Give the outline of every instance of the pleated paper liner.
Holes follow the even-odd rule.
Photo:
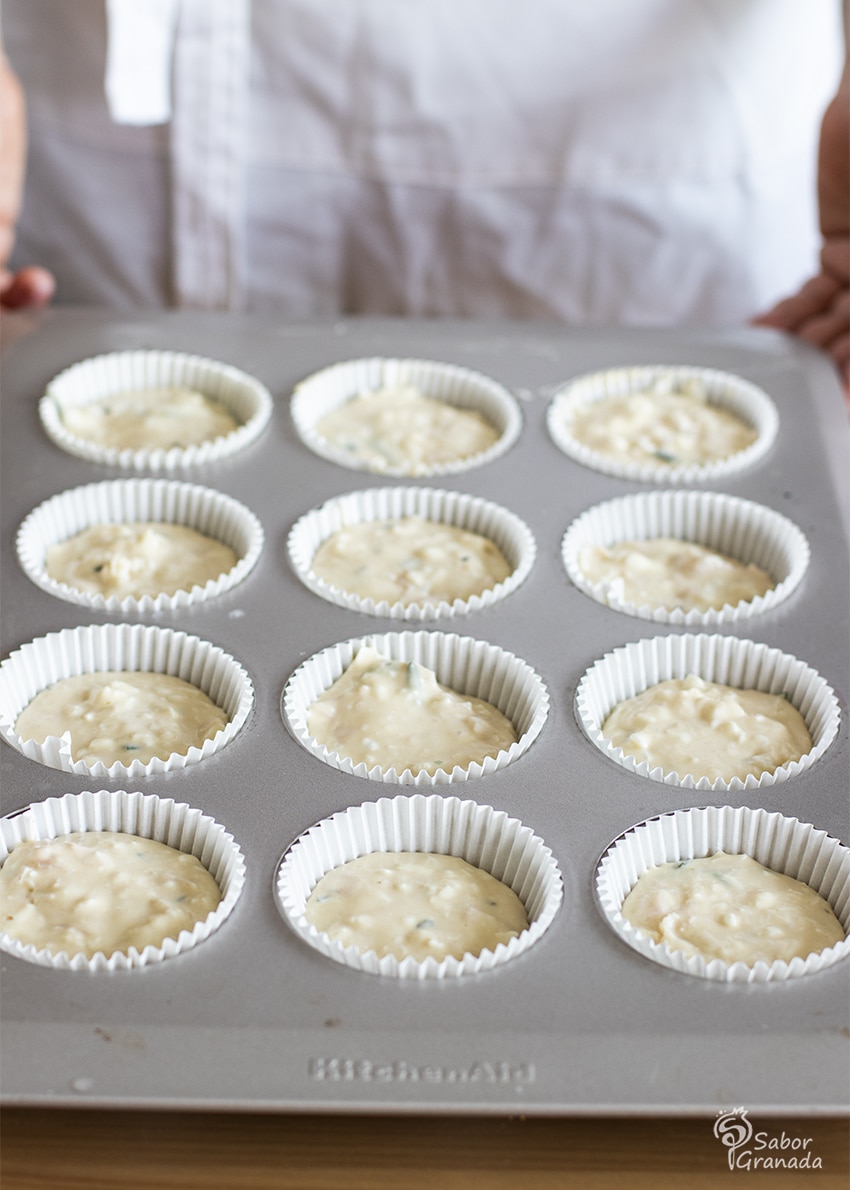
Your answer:
[[[39,404],[39,416],[47,436],[64,451],[92,462],[134,471],[170,472],[221,461],[237,454],[261,436],[272,415],[272,398],[266,387],[257,379],[230,365],[201,357],[178,352],[134,350],[107,354],[80,361],[56,376],[50,383]],[[236,429],[220,437],[185,447],[138,449],[105,447],[70,432],[64,424],[63,415],[66,410],[91,404],[106,397],[145,389],[186,386],[221,404],[239,424]]]
[[[165,939],[160,947],[145,946],[141,951],[133,947],[109,956],[101,952],[88,959],[84,954],[57,953],[18,941],[0,930],[0,949],[34,964],[65,970],[96,972],[127,970],[156,964],[179,955],[202,943],[223,925],[232,912],[240,896],[245,881],[245,864],[241,849],[225,828],[196,808],[151,794],[102,790],[50,798],[0,818],[0,866],[17,845],[26,840],[41,840],[78,832],[120,832],[153,840],[195,856],[214,878],[223,896],[216,908],[190,930],[183,930],[177,937]]]
[[[516,515],[491,501],[459,492],[417,487],[395,487],[355,491],[332,499],[303,515],[292,528],[288,541],[290,562],[297,575],[310,590],[329,602],[366,614],[406,620],[430,620],[474,613],[507,597],[519,587],[529,574],[536,556],[536,543],[528,526]],[[317,549],[334,533],[349,526],[408,517],[415,517],[476,533],[490,540],[500,549],[511,569],[507,577],[492,587],[464,599],[456,599],[452,602],[432,600],[393,603],[360,596],[329,583],[313,572],[312,565]]]
[[[829,903],[846,933],[850,930],[850,849],[826,833],[797,819],[761,809],[725,806],[683,809],[655,817],[634,826],[613,841],[600,860],[595,877],[595,895],[601,911],[615,933],[639,954],[661,965],[686,974],[719,981],[760,983],[784,981],[825,970],[850,955],[850,937],[809,956],[786,960],[727,963],[718,958],[706,960],[654,941],[647,932],[632,926],[620,913],[624,900],[643,872],[661,864],[708,856],[720,851],[736,855],[747,855],[765,867],[805,883]]]
[[[31,760],[60,771],[115,780],[134,779],[173,771],[201,762],[229,744],[245,724],[254,702],[253,686],[246,670],[232,657],[215,645],[181,631],[145,625],[105,624],[67,629],[33,640],[9,655],[0,665],[0,732],[2,739]],[[155,758],[145,765],[138,759],[127,765],[116,762],[108,767],[102,760],[90,765],[71,756],[70,733],[49,737],[42,743],[22,739],[14,729],[17,717],[39,692],[65,678],[83,674],[118,671],[143,671],[173,675],[201,689],[227,716],[227,725],[200,747],[192,746],[184,753],[175,752],[166,758]]]
[[[518,402],[507,388],[484,374],[463,367],[435,361],[373,357],[338,363],[315,373],[298,384],[291,402],[291,414],[296,431],[306,446],[318,455],[343,467],[399,476],[427,476],[458,473],[484,465],[504,455],[517,440],[523,426]],[[413,387],[424,396],[461,409],[477,412],[493,427],[498,436],[492,445],[478,453],[441,461],[433,464],[373,466],[359,460],[324,437],[317,427],[322,418],[355,396],[385,388],[402,388]]]
[[[773,401],[763,390],[742,378],[716,370],[683,365],[646,365],[605,370],[578,377],[567,384],[553,398],[547,412],[547,425],[550,436],[559,449],[572,459],[591,469],[620,478],[657,484],[707,482],[742,472],[764,458],[775,441],[779,425],[779,417]],[[660,458],[649,461],[622,459],[587,446],[572,435],[571,422],[576,412],[611,397],[624,397],[641,392],[657,383],[669,381],[675,383],[699,382],[705,387],[708,403],[735,415],[755,432],[756,438],[750,445],[728,456],[701,463],[666,461]]]
[[[801,585],[809,564],[810,550],[805,536],[793,522],[768,507],[722,493],[680,490],[631,494],[601,503],[585,511],[571,523],[562,541],[562,559],[570,580],[589,597],[619,612],[660,623],[697,626],[739,622],[769,611],[791,596]],[[765,571],[775,583],[765,594],[707,610],[658,607],[626,601],[616,581],[593,582],[582,570],[580,555],[586,546],[611,547],[623,541],[645,541],[657,538],[669,538],[694,543]]]
[[[309,658],[292,674],[283,691],[281,706],[283,720],[296,739],[316,758],[341,771],[380,782],[423,786],[462,782],[492,773],[520,759],[540,734],[548,713],[549,696],[543,681],[526,662],[498,646],[456,634],[408,631],[355,638],[330,646]],[[331,751],[311,736],[307,728],[307,712],[312,703],[340,677],[363,645],[370,646],[386,658],[407,663],[416,662],[435,672],[437,681],[455,692],[488,701],[512,722],[519,738],[507,749],[464,768],[457,766],[450,772],[440,768],[434,774],[367,765]]]
[[[681,634],[645,639],[616,648],[593,664],[583,675],[576,692],[576,717],[589,738],[607,758],[631,772],[658,782],[701,790],[728,791],[768,787],[802,773],[823,756],[838,732],[839,708],[834,692],[815,670],[791,655],[758,642],[726,636],[703,634]],[[800,712],[813,742],[811,750],[797,760],[780,765],[772,772],[710,781],[707,777],[667,771],[661,766],[651,767],[647,761],[638,761],[610,743],[602,734],[602,724],[616,705],[665,680],[684,678],[693,674],[705,680],[741,689],[752,689],[784,696]]]
[[[99,611],[143,614],[177,610],[211,600],[240,585],[255,567],[263,548],[263,528],[253,512],[229,496],[201,486],[175,480],[134,478],[91,484],[66,491],[48,499],[30,513],[19,528],[16,545],[21,567],[35,584],[57,598]],[[46,550],[98,524],[122,525],[142,522],[164,523],[188,527],[234,550],[237,560],[233,567],[218,577],[169,594],[162,593],[123,597],[87,592],[51,577],[46,571]]]
[[[323,955],[354,970],[403,979],[446,979],[500,969],[533,947],[553,922],[563,898],[563,883],[557,863],[541,839],[519,821],[491,807],[453,797],[417,795],[385,798],[345,810],[316,824],[299,837],[284,855],[274,881],[278,910],[300,938]],[[374,950],[364,951],[338,943],[306,921],[305,902],[323,874],[357,857],[377,851],[426,852],[458,856],[500,880],[516,893],[526,910],[530,926],[517,936],[477,955],[468,952],[461,958],[399,959],[391,955],[379,958]]]

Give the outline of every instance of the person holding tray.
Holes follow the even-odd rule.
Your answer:
[[[1,67],[3,188],[0,192],[0,304],[11,307],[57,300],[122,308],[168,306],[277,312],[291,318],[346,315],[537,318],[571,323],[728,326],[751,321],[793,332],[828,351],[847,377],[850,360],[848,70],[841,77],[842,40],[840,0],[767,0],[542,2],[536,16],[505,0],[436,0],[427,7],[332,0],[91,0],[4,0],[3,27],[9,62]],[[29,169],[23,207],[24,93],[29,113]]]

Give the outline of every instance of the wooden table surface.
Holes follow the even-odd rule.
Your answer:
[[[796,1138],[822,1163],[822,1171],[728,1170],[727,1151],[712,1132],[712,1119],[590,1119],[206,1114],[14,1108],[1,1114],[0,1183],[2,1190],[132,1190],[162,1187],[171,1190],[346,1190],[499,1190],[521,1186],[529,1190],[642,1190],[652,1187],[698,1190],[717,1187],[816,1187],[820,1190],[846,1190],[850,1181],[850,1124],[847,1119],[751,1118],[755,1129],[778,1143]]]

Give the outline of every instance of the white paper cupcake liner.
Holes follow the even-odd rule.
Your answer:
[[[758,809],[725,806],[681,810],[655,817],[631,828],[612,843],[598,865],[595,882],[596,902],[616,934],[637,952],[659,964],[690,975],[728,982],[775,982],[823,971],[850,954],[850,937],[816,954],[785,961],[728,964],[717,958],[708,961],[653,941],[645,931],[633,927],[620,913],[626,896],[643,872],[664,863],[708,856],[720,851],[732,854],[745,854],[769,869],[806,883],[828,902],[846,932],[850,930],[850,850],[825,832],[791,817]]]
[[[716,370],[683,365],[648,365],[612,369],[575,378],[555,395],[547,410],[547,427],[553,442],[569,457],[591,469],[620,478],[657,483],[685,483],[715,480],[744,470],[763,458],[774,442],[778,431],[779,417],[774,403],[764,391],[742,378]],[[699,380],[704,384],[710,404],[723,408],[740,417],[757,432],[757,439],[746,448],[728,457],[703,464],[657,464],[617,459],[590,448],[575,439],[570,430],[570,420],[576,409],[610,397],[621,397],[640,391],[667,377],[677,382]]]
[[[331,646],[312,656],[292,674],[283,691],[281,706],[283,720],[293,735],[308,751],[325,763],[344,772],[379,782],[423,786],[462,782],[500,770],[521,757],[539,736],[548,714],[549,697],[544,683],[531,667],[511,653],[489,643],[454,634],[412,631],[354,638]],[[519,738],[509,748],[468,767],[413,774],[409,768],[399,773],[395,768],[369,767],[333,752],[313,738],[307,728],[307,712],[312,702],[341,676],[362,645],[369,645],[388,659],[420,663],[434,672],[439,683],[453,690],[489,702],[512,722]]]
[[[473,613],[500,601],[517,589],[529,574],[536,556],[536,543],[530,529],[520,518],[495,503],[459,492],[417,487],[397,487],[356,491],[334,498],[307,513],[296,522],[289,534],[288,549],[291,565],[302,582],[313,592],[329,602],[366,614],[406,620],[429,620]],[[362,597],[332,585],[312,572],[312,561],[319,546],[336,531],[350,525],[413,516],[471,531],[491,540],[501,550],[512,571],[501,583],[465,600],[413,603],[379,601]]]
[[[815,670],[791,655],[761,643],[721,635],[683,634],[644,639],[615,649],[596,662],[583,676],[576,691],[576,717],[589,738],[606,757],[635,774],[663,783],[701,790],[731,791],[772,786],[806,770],[823,755],[837,734],[840,716],[838,702],[831,688]],[[727,686],[784,695],[801,714],[813,742],[813,749],[799,759],[776,768],[772,773],[722,780],[670,772],[625,754],[621,748],[613,746],[602,734],[601,726],[614,706],[664,680],[684,678],[691,674]]]
[[[102,355],[78,362],[55,377],[50,383],[39,404],[39,417],[49,438],[64,451],[90,461],[129,470],[170,471],[216,462],[237,454],[260,436],[268,423],[272,412],[272,398],[266,387],[253,377],[227,364],[184,353],[136,350]],[[85,406],[109,395],[141,389],[184,386],[198,391],[222,404],[240,424],[237,429],[221,437],[184,448],[132,450],[103,447],[69,432],[63,423],[63,412],[68,408]]]
[[[486,464],[505,454],[518,438],[522,427],[522,419],[518,403],[509,390],[490,377],[463,367],[425,360],[374,357],[341,362],[315,373],[297,385],[291,404],[291,414],[296,431],[307,447],[322,457],[348,469],[376,471],[335,446],[317,431],[317,423],[327,414],[358,394],[385,388],[412,386],[424,395],[460,408],[478,411],[499,433],[498,440],[486,450],[474,455],[415,469],[387,466],[380,474],[406,476],[428,476],[462,472]]]
[[[0,818],[0,866],[17,844],[27,840],[40,840],[78,832],[100,831],[119,832],[154,840],[195,856],[212,875],[223,894],[220,903],[206,918],[174,938],[165,939],[160,947],[146,946],[140,951],[134,948],[108,956],[101,952],[89,959],[83,954],[54,953],[22,942],[0,931],[0,949],[27,961],[59,969],[94,972],[126,970],[155,964],[189,951],[217,931],[232,913],[244,885],[245,865],[241,850],[231,835],[212,818],[187,805],[150,794],[100,790],[47,799]]]
[[[135,779],[176,770],[196,764],[224,748],[240,731],[253,707],[254,693],[250,677],[238,662],[215,645],[183,632],[152,626],[107,623],[67,629],[35,639],[9,655],[0,665],[0,733],[5,741],[29,759],[61,771],[116,780]],[[117,671],[149,671],[175,676],[199,688],[229,716],[226,726],[200,748],[192,746],[186,753],[174,753],[165,759],[155,758],[145,765],[137,759],[127,766],[117,762],[108,767],[102,760],[92,765],[71,759],[70,733],[47,738],[43,743],[20,738],[14,726],[19,714],[39,692],[62,679],[80,674]]]
[[[445,979],[497,969],[530,949],[550,926],[563,900],[562,876],[549,848],[528,827],[489,806],[438,795],[415,795],[381,799],[342,811],[322,821],[301,835],[283,857],[276,876],[275,893],[279,910],[297,935],[320,953],[355,970],[398,978]],[[476,956],[417,959],[388,956],[379,959],[374,950],[363,952],[334,941],[307,922],[305,914],[306,900],[323,874],[357,857],[375,852],[426,852],[458,856],[502,881],[515,892],[525,907],[530,925],[518,936]]]
[[[66,491],[48,499],[31,512],[19,528],[16,544],[19,562],[30,580],[56,598],[96,610],[126,613],[147,613],[177,610],[213,599],[239,585],[254,568],[262,552],[264,536],[260,522],[250,510],[229,496],[201,486],[168,479],[126,479],[92,484]],[[238,560],[231,570],[217,578],[174,593],[122,598],[86,592],[51,578],[44,567],[47,549],[97,524],[129,524],[141,522],[165,523],[189,527],[233,549]]]
[[[562,558],[568,576],[577,587],[593,599],[617,611],[640,618],[673,625],[704,626],[742,621],[776,607],[798,588],[809,565],[810,550],[806,537],[792,521],[765,506],[721,493],[678,490],[638,493],[611,500],[588,509],[571,524],[562,540]],[[760,567],[774,579],[775,587],[753,599],[707,611],[659,608],[625,601],[619,582],[590,582],[580,566],[580,551],[587,546],[610,547],[622,541],[645,540],[664,537],[695,543],[742,562]]]

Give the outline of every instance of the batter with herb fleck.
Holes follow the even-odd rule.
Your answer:
[[[45,560],[46,573],[52,578],[83,592],[121,598],[164,595],[171,595],[217,579],[233,568],[237,561],[235,552],[227,546],[187,526],[168,523],[135,522],[118,524],[96,524],[58,544],[47,548]]]
[[[377,852],[364,855],[326,873],[315,886],[304,909],[309,922],[334,940],[363,952],[372,950],[380,957],[393,954],[400,961],[410,956],[420,962],[431,956],[439,961],[450,955],[460,960],[466,952],[477,955],[519,935],[529,925],[525,908],[514,892],[495,877],[456,856],[414,852]]]
[[[669,772],[729,781],[738,776],[742,781],[749,775],[759,777],[803,756],[813,748],[812,740],[802,716],[786,697],[753,689],[739,689],[708,681],[694,674],[685,678],[665,680],[616,705],[602,725],[602,734],[613,746],[622,748],[625,754]]]
[[[775,587],[774,579],[754,564],[746,564],[696,543],[670,538],[655,538],[643,540],[627,540],[607,546],[585,546],[579,553],[579,565],[586,579],[593,584],[606,583],[611,601],[656,608],[706,611],[751,600]]]
[[[828,902],[807,884],[764,867],[749,856],[719,852],[711,856],[663,864],[643,872],[623,902],[621,913],[626,920],[669,948],[729,963],[740,961],[750,966],[756,963],[807,957],[843,940],[846,934]]]
[[[464,600],[493,587],[510,575],[511,568],[498,547],[488,538],[453,525],[412,516],[350,525],[334,532],[318,547],[310,567],[319,578],[338,588],[363,598],[404,604]]]
[[[316,426],[317,432],[338,449],[349,455],[353,461],[371,471],[407,475],[426,475],[436,466],[474,456],[490,448],[499,439],[498,431],[477,410],[457,407],[448,402],[426,396],[413,386],[384,387],[356,395],[320,419]]]
[[[308,707],[307,728],[316,741],[354,763],[416,773],[451,772],[455,765],[464,768],[509,748],[518,738],[512,723],[495,707],[485,701],[458,693],[439,684],[433,671],[420,664],[386,659],[371,647],[363,646],[345,672]]]
[[[571,436],[595,452],[621,461],[644,463],[661,468],[682,465],[700,465],[727,458],[749,447],[757,438],[756,430],[733,412],[711,402],[704,384],[696,378],[678,382],[673,378],[662,378],[643,390],[622,396],[610,396],[579,407],[571,413],[568,426]]]
[[[87,404],[67,407],[62,412],[62,422],[69,433],[104,448],[140,450],[183,448],[223,437],[237,428],[239,423],[221,403],[198,391],[180,386],[119,392]]]
[[[221,901],[221,891],[209,871],[192,855],[156,841],[119,832],[77,832],[50,839],[24,841],[15,846],[0,869],[0,930],[10,937],[56,954],[110,955],[148,946],[160,947],[166,938],[176,939],[183,930],[192,930],[197,922],[205,920]]]
[[[153,758],[166,759],[174,753],[185,755],[191,747],[202,747],[205,740],[212,738],[229,722],[226,714],[199,688],[172,675],[147,671],[105,672],[85,673],[60,680],[37,694],[18,716],[14,730],[24,739],[42,743],[49,737],[70,733],[72,760],[93,764],[101,760],[107,767],[117,762],[128,766],[137,760],[147,765]]]

